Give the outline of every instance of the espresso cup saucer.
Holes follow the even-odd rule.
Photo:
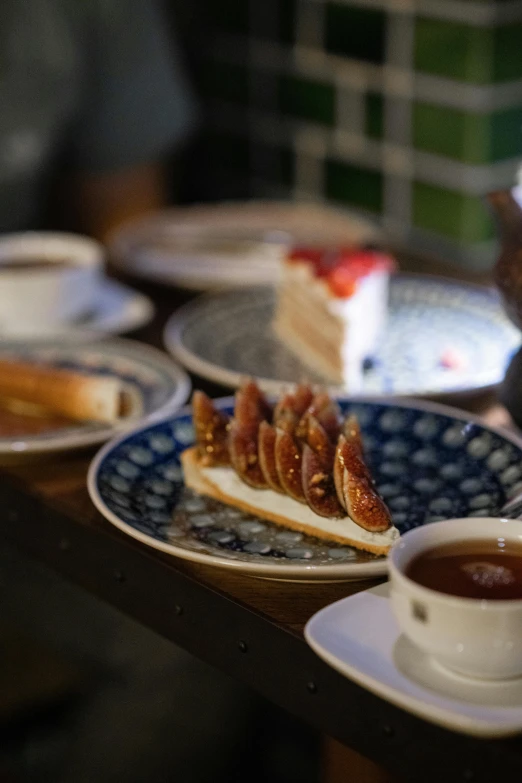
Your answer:
[[[305,628],[305,639],[319,657],[343,675],[382,698],[419,717],[448,729],[483,738],[494,738],[511,736],[522,732],[522,677],[508,680],[492,681],[472,679],[447,670],[414,645],[402,634],[393,614],[388,594],[389,587],[387,583],[342,599],[322,609],[311,618]]]

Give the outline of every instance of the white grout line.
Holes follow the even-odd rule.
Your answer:
[[[292,146],[302,153],[320,158],[330,156],[342,162],[353,164],[407,178],[413,177],[427,183],[473,195],[481,195],[493,189],[512,186],[515,181],[520,162],[518,158],[485,165],[473,165],[389,143],[383,143],[353,134],[341,128],[328,128],[310,123],[282,119],[278,114],[274,115],[253,110],[248,111],[251,131],[260,142],[284,146]],[[235,131],[244,125],[245,109],[219,101],[215,105],[217,110],[213,119],[217,127],[224,130]]]
[[[212,54],[222,60],[233,64],[244,65],[248,53],[251,64],[260,69],[265,69],[279,73],[295,73],[314,81],[329,80],[334,84],[364,91],[368,89],[384,92],[391,91],[406,98],[414,96],[417,100],[479,113],[484,113],[520,105],[522,101],[522,80],[505,83],[486,85],[475,85],[390,65],[381,66],[331,54],[319,49],[297,45],[292,49],[274,42],[252,40],[249,48],[245,39],[240,36],[224,36],[215,41],[212,47]]]
[[[324,46],[324,8],[317,4],[306,2],[297,2],[296,42],[308,46],[318,49]]]
[[[340,5],[356,6],[376,10],[382,10],[392,13],[399,13],[466,23],[473,26],[486,26],[511,22],[522,19],[522,2],[518,0],[513,0],[509,3],[498,4],[492,0],[488,2],[478,2],[474,0],[335,0]],[[330,0],[312,0],[313,3],[324,4]]]
[[[339,87],[336,92],[336,107],[335,126],[359,136],[364,136],[365,132],[365,93],[349,88]]]

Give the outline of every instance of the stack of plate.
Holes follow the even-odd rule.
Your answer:
[[[332,243],[337,244],[358,244],[374,241],[378,233],[371,224],[340,211],[315,205],[281,203],[277,202],[249,202],[200,206],[164,211],[124,227],[115,237],[110,249],[113,262],[124,271],[139,277],[195,290],[273,283],[277,280],[282,255],[290,244]]]

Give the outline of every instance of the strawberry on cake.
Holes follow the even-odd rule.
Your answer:
[[[388,287],[390,274],[395,268],[395,260],[383,252],[370,249],[341,249],[295,248],[286,257],[277,291],[277,298],[273,327],[279,339],[308,366],[329,381],[343,385],[351,391],[361,389],[364,361],[375,354],[386,320],[388,304]]]

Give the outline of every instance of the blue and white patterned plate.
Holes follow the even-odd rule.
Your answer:
[[[329,581],[368,578],[386,575],[386,560],[343,546],[326,543],[260,520],[224,504],[200,496],[184,487],[179,454],[194,441],[190,408],[185,408],[174,416],[121,437],[105,446],[90,466],[88,488],[94,504],[110,522],[133,537],[153,547],[184,559],[237,570],[258,577],[302,581]],[[413,527],[448,518],[471,516],[494,516],[507,497],[522,489],[522,439],[501,430],[491,428],[457,410],[433,403],[377,402],[360,399],[341,403],[343,411],[355,413],[362,428],[368,460],[380,492],[391,509],[395,525],[403,532]],[[220,399],[219,406],[232,411],[231,398]]]
[[[520,343],[520,334],[504,315],[498,296],[494,290],[433,277],[397,275],[391,281],[388,325],[373,366],[366,372],[362,393],[368,396],[428,396],[459,393],[488,388],[501,381],[510,358]],[[324,379],[314,374],[281,344],[272,332],[271,323],[275,297],[271,288],[253,288],[204,296],[175,313],[166,326],[164,337],[166,346],[183,365],[201,376],[231,387],[237,387],[245,375],[255,376],[265,391],[278,394],[282,386],[298,379],[324,383]],[[335,386],[331,392],[346,397],[347,390]],[[447,356],[457,360],[448,368]]]
[[[83,344],[52,343],[1,344],[0,359],[8,359],[38,362],[64,369],[94,374],[115,376],[133,385],[141,397],[143,406],[141,422],[176,411],[185,403],[190,393],[191,385],[188,375],[167,356],[159,351],[134,341],[121,339]],[[98,445],[114,437],[123,430],[136,427],[137,422],[123,420],[114,426],[100,423],[79,422],[70,426],[47,430],[39,434],[5,437],[0,435],[0,459],[15,455],[29,457],[44,453],[64,451]]]

